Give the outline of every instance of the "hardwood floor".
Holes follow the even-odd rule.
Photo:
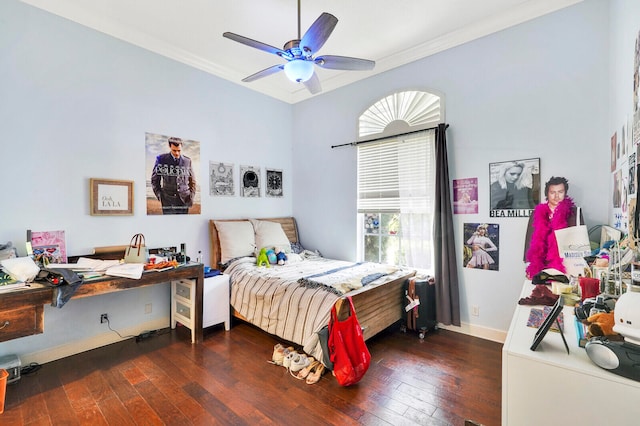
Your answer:
[[[290,376],[286,369],[268,363],[277,339],[247,324],[239,323],[226,333],[221,326],[206,330],[204,344],[190,345],[188,330],[182,327],[137,343],[132,339],[42,365],[40,369],[7,386],[4,414],[0,414],[0,425],[294,425],[464,425],[466,420],[489,426],[500,425],[501,407],[501,344],[443,330],[430,331],[422,342],[415,333],[402,333],[394,326],[368,341],[372,359],[371,367],[361,382],[353,387],[341,387],[329,372],[317,384],[309,385]]]

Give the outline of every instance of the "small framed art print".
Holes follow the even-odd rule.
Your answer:
[[[113,180],[90,178],[90,215],[133,215],[133,181]]]

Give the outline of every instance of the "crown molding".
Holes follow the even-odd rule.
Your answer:
[[[284,80],[274,83],[273,78],[249,83],[241,83],[243,76],[221,64],[213,62],[190,52],[104,17],[96,15],[82,6],[82,2],[70,0],[19,0],[25,3],[160,55],[166,57],[255,91],[290,104],[294,104],[309,99],[313,96],[300,84],[296,85]],[[375,69],[367,72],[354,71],[332,72],[330,76],[323,76],[321,80],[323,91],[315,96],[320,96],[325,93],[367,78],[416,61],[457,46],[576,4],[585,0],[529,0],[500,14],[441,36],[437,38],[377,60]]]

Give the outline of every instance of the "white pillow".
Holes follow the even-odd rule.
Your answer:
[[[253,226],[249,221],[214,221],[216,228],[217,228],[221,251],[221,261],[223,264],[234,258],[246,256],[253,256],[256,245]]]
[[[284,250],[286,254],[290,249],[290,242],[280,223],[260,220],[250,219],[255,233],[255,243],[258,250],[265,247],[276,247],[281,249],[288,248],[288,251]]]

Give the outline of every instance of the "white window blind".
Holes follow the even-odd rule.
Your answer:
[[[434,182],[435,178],[434,159],[434,130],[428,130],[402,136],[387,138],[380,141],[365,143],[358,146],[358,213],[378,212],[417,213],[431,212],[434,204]]]

